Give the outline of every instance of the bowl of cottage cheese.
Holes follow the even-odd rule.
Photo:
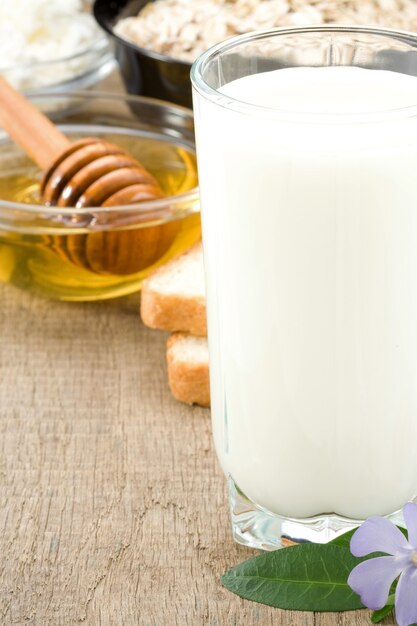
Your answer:
[[[14,87],[26,93],[31,93],[39,89],[55,91],[63,91],[91,87],[102,79],[113,69],[115,62],[108,38],[95,22],[90,10],[90,3],[83,0],[13,0],[13,2],[0,2],[0,72]]]

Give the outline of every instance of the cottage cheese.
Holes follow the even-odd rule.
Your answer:
[[[92,44],[103,36],[92,15],[86,11],[82,0],[14,0],[10,2],[0,2],[0,71],[17,87],[24,89],[58,83],[73,77],[85,70],[88,59],[79,58],[70,62],[59,62],[75,55],[80,55],[89,48]],[[34,69],[33,64],[38,64],[42,64]]]

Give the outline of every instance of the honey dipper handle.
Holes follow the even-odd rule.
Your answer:
[[[0,125],[34,162],[43,170],[47,169],[64,150],[69,146],[70,142],[64,134],[42,113],[28,100],[16,90],[0,75]]]

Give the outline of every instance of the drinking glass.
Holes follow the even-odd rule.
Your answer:
[[[417,137],[417,35],[378,28],[331,26],[271,30],[232,38],[208,50],[193,64],[192,75],[206,278],[213,434],[217,453],[228,480],[233,534],[237,542],[262,549],[276,549],[288,540],[326,542],[372,515],[384,515],[399,522],[398,510],[416,495],[417,479]],[[305,79],[290,102],[278,82],[288,68],[304,68]],[[331,66],[335,81],[323,95],[314,91],[315,75],[305,70]],[[351,95],[339,74],[342,66],[360,71],[362,85]],[[364,76],[383,81],[390,99],[372,97]],[[275,78],[278,86],[265,101],[257,86]],[[409,93],[406,105],[392,105],[406,79]],[[341,88],[347,90],[343,105],[331,104]],[[309,103],[321,99],[321,107]]]

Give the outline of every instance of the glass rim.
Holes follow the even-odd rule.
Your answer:
[[[179,194],[164,197],[158,199],[113,206],[87,206],[77,209],[73,207],[59,207],[0,199],[0,226],[4,226],[8,219],[13,220],[16,213],[39,216],[45,219],[55,218],[58,214],[69,218],[75,214],[87,218],[91,216],[112,214],[117,213],[119,217],[128,216],[139,212],[141,216],[145,217],[149,214],[152,219],[157,219],[161,216],[165,216],[165,211],[169,208],[173,210],[182,206],[193,205],[199,201],[199,189],[198,185]],[[122,102],[146,105],[160,109],[172,115],[177,114],[179,118],[193,122],[193,114],[191,110],[183,106],[150,97],[130,94],[101,91],[74,91],[70,92],[62,91],[52,93],[46,88],[30,94],[29,99],[37,101],[66,100],[74,98],[84,101],[95,101],[102,102],[106,100],[113,102]],[[181,139],[175,135],[169,135],[173,143],[180,143],[195,151],[195,146],[185,138]],[[187,214],[196,212],[195,208],[189,208]]]
[[[0,71],[5,74],[20,71],[32,69],[40,69],[58,66],[60,64],[79,60],[86,56],[93,54],[112,54],[111,50],[110,43],[105,33],[99,33],[97,37],[88,45],[84,46],[75,52],[59,57],[53,59],[33,61],[25,61],[22,63],[14,63],[11,65],[0,65]],[[102,57],[103,63],[106,59],[106,57]]]
[[[407,31],[369,26],[355,25],[323,24],[307,26],[287,27],[279,27],[272,29],[254,31],[229,38],[211,47],[198,57],[193,63],[190,76],[193,90],[207,100],[218,106],[240,113],[285,120],[290,122],[313,123],[330,123],[335,124],[380,122],[417,116],[417,96],[416,104],[398,108],[393,108],[372,112],[367,111],[348,113],[323,113],[304,111],[291,111],[284,109],[272,108],[246,102],[221,93],[218,89],[210,86],[204,78],[204,72],[209,63],[222,54],[247,43],[254,41],[260,41],[267,38],[298,34],[331,32],[338,33],[360,33],[379,36],[383,38],[389,38],[413,45],[417,51],[417,33]]]

